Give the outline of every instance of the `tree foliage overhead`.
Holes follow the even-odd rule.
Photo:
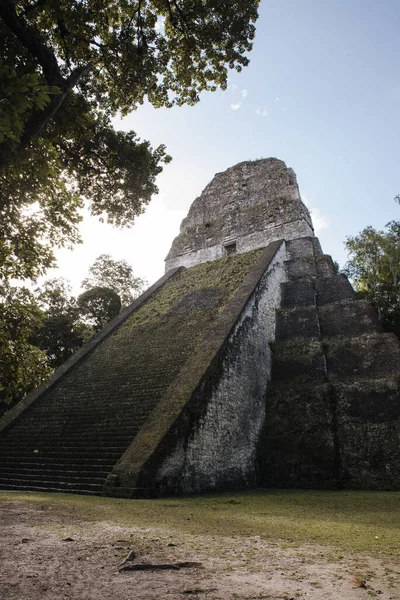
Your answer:
[[[2,91],[0,110],[0,272],[3,277],[35,278],[53,264],[52,246],[77,242],[77,227],[82,197],[86,198],[94,215],[106,215],[109,222],[122,226],[130,225],[157,190],[155,178],[169,158],[163,145],[153,149],[148,142],[139,140],[134,132],[115,131],[110,121],[117,112],[125,115],[147,100],[157,107],[196,103],[202,90],[226,89],[228,68],[239,70],[248,63],[247,52],[251,49],[259,0],[62,0],[1,0],[0,5],[0,83]]]
[[[347,238],[345,245],[349,253],[349,260],[346,265],[345,272],[353,281],[356,290],[362,294],[376,309],[379,317],[384,327],[400,336],[400,221],[390,221],[384,230],[378,231],[370,226],[361,231],[357,236]]]
[[[139,277],[134,276],[133,267],[125,260],[116,261],[108,254],[103,254],[98,257],[89,269],[89,276],[82,281],[82,289],[89,290],[95,287],[109,288],[118,294],[121,300],[122,306],[126,306],[132,302],[141,292],[146,285],[146,281]]]

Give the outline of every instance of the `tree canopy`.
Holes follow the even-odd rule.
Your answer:
[[[124,132],[113,129],[111,118],[117,114],[125,115],[147,100],[156,107],[197,103],[201,91],[226,88],[228,69],[240,70],[248,64],[247,52],[251,50],[259,0],[63,0],[3,0],[0,4],[0,83],[2,91],[0,110],[0,275],[4,278],[36,278],[54,263],[53,247],[78,242],[79,211],[85,198],[94,214],[119,226],[129,226],[157,191],[155,178],[170,159],[163,144],[155,149],[146,141],[140,140],[133,131]]]
[[[51,371],[47,361],[46,354],[33,343],[31,339],[32,332],[41,326],[43,319],[43,315],[35,300],[34,295],[28,289],[20,287],[12,287],[8,285],[0,285],[0,416],[6,407],[16,402],[27,392],[41,383],[47,378]]]
[[[104,287],[95,287],[84,292],[78,297],[77,302],[79,308],[80,314],[87,323],[92,327],[94,332],[99,331],[121,311],[121,300],[117,293],[112,289]]]
[[[376,309],[383,326],[388,330],[400,335],[400,221],[390,221],[384,230],[379,231],[370,226],[361,231],[357,236],[347,238],[345,245],[349,253],[349,259],[344,270],[352,280],[356,290],[366,298]]]
[[[145,286],[147,282],[143,279],[134,275],[132,266],[125,260],[116,261],[108,254],[103,254],[98,257],[89,269],[89,276],[82,281],[82,289],[89,290],[95,287],[101,287],[110,289],[117,293],[123,306],[130,304],[141,292]]]
[[[56,278],[45,281],[41,287],[35,290],[35,299],[44,316],[41,325],[33,330],[31,336],[31,342],[46,353],[48,365],[53,369],[57,368],[87,341],[93,334],[92,329],[82,322],[80,312],[75,299],[71,294],[71,286],[64,278]]]

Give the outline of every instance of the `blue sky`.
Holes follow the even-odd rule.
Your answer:
[[[381,229],[389,220],[399,218],[400,207],[392,200],[400,191],[399,161],[400,105],[400,1],[394,0],[262,0],[254,48],[250,56],[250,65],[241,74],[231,72],[229,89],[225,92],[203,94],[197,106],[155,110],[147,104],[115,125],[122,129],[132,129],[154,146],[164,142],[173,159],[158,180],[160,192],[133,228],[122,232],[87,218],[81,228],[85,243],[71,253],[65,250],[59,253],[60,269],[51,275],[68,277],[76,287],[86,273],[88,267],[100,253],[111,253],[116,259],[125,258],[133,265],[135,272],[152,282],[163,273],[163,260],[191,203],[216,173],[244,160],[273,156],[282,159],[295,170],[303,198],[312,209],[323,249],[343,265],[346,259],[343,243],[346,235],[354,235],[369,224]]]

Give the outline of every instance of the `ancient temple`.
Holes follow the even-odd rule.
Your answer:
[[[378,489],[400,489],[399,422],[400,347],[396,337],[383,331],[372,307],[357,297],[345,276],[336,273],[331,259],[322,253],[308,210],[302,202],[294,172],[281,161],[274,158],[241,163],[217,175],[193,203],[166,260],[166,274],[57,371],[48,385],[33,392],[0,420],[0,489],[54,490],[128,497],[139,497],[253,487],[284,487]]]

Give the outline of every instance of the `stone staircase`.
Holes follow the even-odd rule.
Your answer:
[[[263,484],[270,487],[287,487],[400,489],[400,460],[398,447],[400,352],[398,340],[393,334],[384,333],[372,307],[363,300],[359,300],[346,278],[335,273],[331,259],[323,255],[317,238],[303,238],[287,242],[288,259],[286,263],[288,280],[282,284],[282,304],[276,315],[276,341],[273,345],[272,380],[267,392],[266,424],[260,451],[260,470]]]
[[[255,262],[261,252],[254,252],[179,271],[159,287],[147,300],[71,366],[64,370],[57,380],[0,431],[0,489],[69,492],[101,495],[108,476],[137,435],[164,394]],[[157,490],[145,488],[137,490],[136,496],[153,495]]]
[[[175,318],[171,318],[170,322],[158,323],[157,332],[150,324],[147,329],[138,327],[135,337],[119,335],[120,346],[117,352],[113,353],[113,340],[106,342],[86,361],[79,363],[60,383],[55,389],[26,410],[0,438],[0,489],[71,492],[85,494],[101,494],[106,478],[132,441],[158,402],[163,392],[173,379],[191,349],[183,334],[173,337],[171,327],[176,326]],[[141,349],[140,355],[136,355],[133,347]],[[163,343],[164,352],[156,352]],[[143,494],[151,493],[144,490]]]
[[[63,428],[55,427],[52,432],[51,426],[44,428],[37,426],[38,411],[31,410],[31,415],[27,414],[12,428],[12,435],[0,441],[0,489],[7,489],[74,492],[84,494],[101,494],[105,479],[117,461],[129,445],[145,416],[126,412],[113,422],[112,411],[100,413],[78,413],[76,420],[70,417],[68,422]],[[58,415],[50,415],[42,416],[56,423]]]

